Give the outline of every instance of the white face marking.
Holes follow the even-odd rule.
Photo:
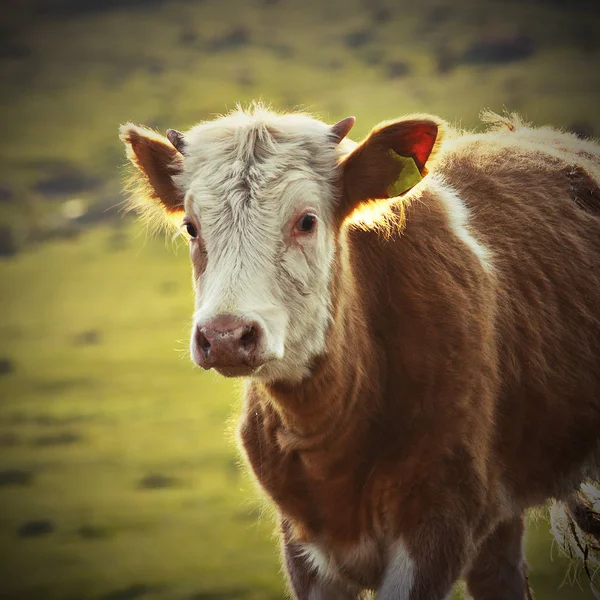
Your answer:
[[[303,115],[277,115],[257,107],[250,113],[240,111],[212,122],[199,125],[186,134],[185,172],[177,178],[186,191],[186,218],[197,226],[205,253],[192,245],[192,261],[203,266],[196,280],[195,325],[222,315],[232,315],[258,323],[264,332],[263,346],[267,361],[254,375],[265,380],[298,380],[307,375],[312,359],[323,352],[330,315],[329,283],[335,243],[332,220],[335,201],[334,188],[339,154],[343,152],[330,137],[330,126]],[[306,235],[299,234],[294,225],[306,213],[316,214],[317,224],[313,232]]]
[[[469,216],[468,209],[464,202],[453,188],[448,185],[439,175],[433,174],[428,179],[429,186],[443,202],[446,208],[451,227],[456,236],[472,251],[480,262],[485,271],[489,273],[493,273],[492,254],[488,248],[474,238],[468,227],[468,222]]]
[[[415,565],[405,545],[401,540],[397,540],[395,543],[391,552],[389,561],[385,571],[383,582],[376,596],[377,600],[408,600],[414,583],[415,571]]]

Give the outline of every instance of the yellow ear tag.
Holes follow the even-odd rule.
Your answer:
[[[394,161],[400,163],[400,169],[399,174],[396,180],[385,189],[390,198],[398,196],[408,191],[420,182],[423,178],[413,158],[398,155],[394,150],[390,149],[389,152]]]

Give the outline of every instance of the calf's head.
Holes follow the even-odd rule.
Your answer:
[[[189,241],[196,300],[191,340],[192,359],[199,365],[229,376],[254,376],[269,380],[297,381],[308,375],[313,360],[325,351],[333,299],[330,284],[335,253],[345,217],[364,200],[393,197],[409,190],[426,171],[424,166],[439,138],[440,121],[433,117],[419,116],[379,125],[359,146],[345,138],[354,123],[352,116],[331,126],[302,114],[277,115],[259,106],[247,111],[239,110],[222,118],[196,126],[184,134],[168,129],[166,138],[148,129],[128,124],[121,127],[121,135],[144,191],[143,202],[175,221]]]

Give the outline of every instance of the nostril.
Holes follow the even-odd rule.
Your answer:
[[[197,329],[197,346],[202,352],[206,361],[209,357],[211,345],[210,342],[201,329]]]
[[[247,351],[254,349],[256,347],[258,339],[258,332],[256,327],[252,325],[247,327],[246,331],[244,332],[240,338],[240,343],[241,347]]]

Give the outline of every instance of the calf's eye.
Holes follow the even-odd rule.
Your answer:
[[[185,224],[186,230],[188,234],[191,238],[196,238],[197,236],[197,231],[194,225],[193,224],[189,222]]]
[[[317,216],[311,213],[304,214],[297,222],[296,227],[297,231],[304,233],[309,233],[313,231],[316,225],[317,221]]]

